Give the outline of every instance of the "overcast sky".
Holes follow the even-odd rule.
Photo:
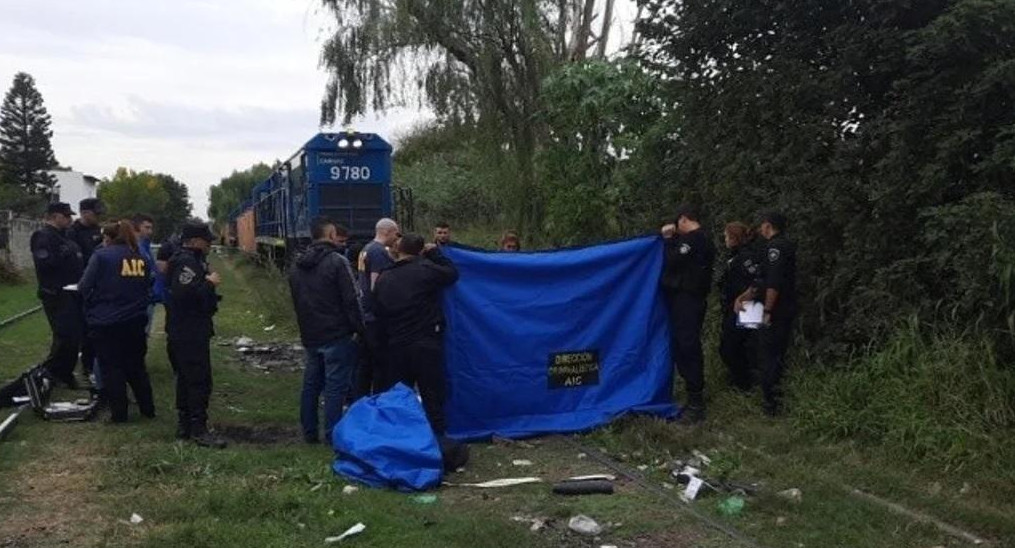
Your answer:
[[[31,73],[53,118],[54,148],[59,163],[101,178],[111,176],[118,166],[169,173],[189,186],[195,215],[206,216],[208,188],[235,169],[287,157],[318,131],[319,106],[327,76],[318,67],[319,47],[328,18],[315,0],[0,0],[0,87],[5,93],[17,71]],[[394,138],[425,117],[426,113],[401,109],[356,121],[355,129]],[[630,18],[632,2],[624,0],[618,18]]]

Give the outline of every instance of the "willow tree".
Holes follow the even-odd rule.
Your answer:
[[[345,124],[356,115],[414,102],[430,107],[443,124],[475,124],[487,138],[491,153],[508,172],[509,196],[522,229],[539,226],[540,208],[534,173],[534,157],[545,131],[539,115],[542,109],[540,91],[542,80],[560,65],[606,54],[605,44],[612,21],[613,0],[321,0],[336,20],[334,34],[323,44],[322,65],[331,74],[322,103],[321,123],[331,125],[341,116]]]

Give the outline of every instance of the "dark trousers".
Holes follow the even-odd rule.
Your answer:
[[[83,372],[87,375],[92,373],[95,361],[97,357],[97,351],[91,337],[83,337],[80,350],[80,359]]]
[[[785,355],[789,344],[792,331],[793,318],[773,319],[771,324],[760,329],[758,335],[758,357],[761,376],[761,381],[766,409],[772,412],[778,411],[782,399],[781,384],[785,367]]]
[[[687,392],[691,395],[700,395],[704,389],[704,362],[701,339],[702,330],[706,308],[706,298],[683,292],[669,292],[667,296],[671,325],[671,354],[679,374],[684,381]]]
[[[447,385],[444,367],[443,340],[438,338],[426,338],[406,344],[392,346],[388,349],[393,383],[401,382],[410,387],[418,387],[425,413],[435,434],[441,436],[446,432],[446,421],[444,411],[444,406],[447,396]]]
[[[128,413],[127,385],[129,385],[142,415],[154,418],[155,410],[151,384],[145,363],[147,348],[147,339],[145,334],[146,316],[140,316],[131,320],[107,326],[100,326],[91,328],[91,335],[102,370],[103,380],[102,394],[108,403],[114,423],[127,421]]]
[[[722,321],[722,327],[720,341],[720,355],[727,368],[730,384],[741,390],[748,391],[754,386],[757,366],[757,330],[740,328],[736,324],[737,317],[732,314],[725,314]]]
[[[82,311],[79,301],[74,295],[62,291],[55,295],[45,295],[42,300],[43,307],[52,332],[52,340],[49,354],[44,363],[45,368],[53,378],[66,383],[74,383],[73,371],[77,362],[78,354],[84,334],[84,323]]]
[[[201,339],[169,339],[167,346],[170,362],[176,376],[176,405],[181,421],[200,429],[206,428],[208,417],[207,413],[212,386],[210,355],[210,338]]]
[[[367,322],[365,326],[365,340],[361,342],[362,350],[358,355],[355,385],[353,391],[353,398],[357,399],[386,391],[396,382],[391,380],[387,365],[386,350],[381,343],[380,325],[376,322]]]

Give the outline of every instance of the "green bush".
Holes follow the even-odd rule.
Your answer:
[[[1015,430],[1015,373],[998,362],[990,338],[978,333],[932,332],[914,318],[891,336],[883,347],[868,351],[845,366],[823,371],[813,369],[793,379],[794,420],[804,431],[829,440],[852,440],[863,444],[880,445],[892,455],[914,462],[920,461],[946,465],[951,468],[1012,462],[1015,452],[1012,434]]]

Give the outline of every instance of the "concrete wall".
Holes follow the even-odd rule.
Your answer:
[[[11,264],[18,269],[25,269],[34,268],[30,248],[30,237],[33,232],[42,227],[44,223],[40,220],[15,217],[12,212],[0,210],[0,260]]]

